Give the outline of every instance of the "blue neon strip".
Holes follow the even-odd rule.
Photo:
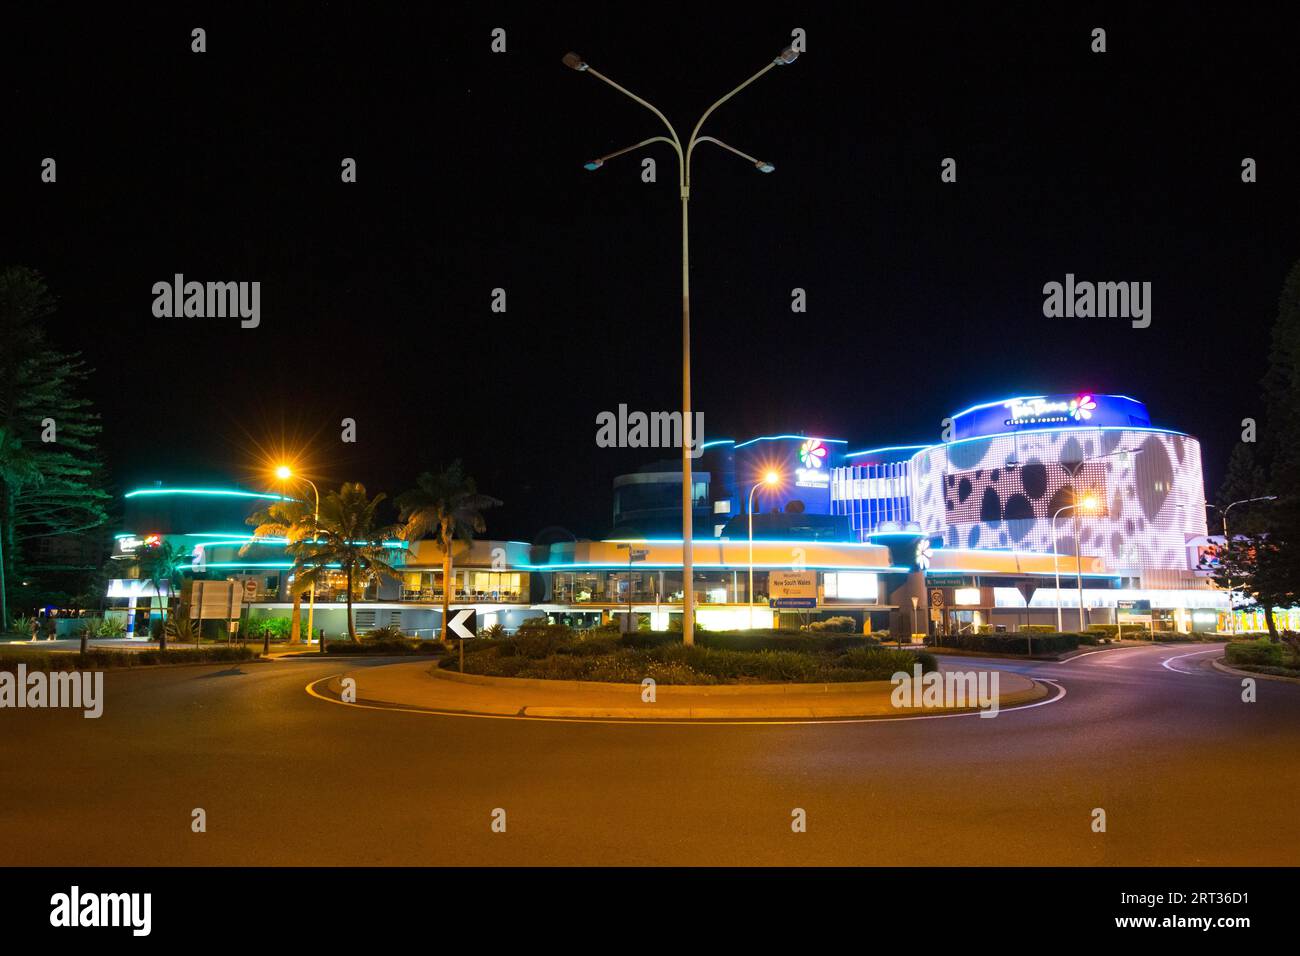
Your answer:
[[[844,457],[848,458],[882,452],[900,450],[917,450],[932,447],[927,444],[916,444],[914,445],[886,446],[849,453]]]
[[[847,444],[846,440],[823,438],[818,436],[796,435],[777,435],[773,436],[761,436],[736,445],[735,448],[741,448],[760,441],[777,440],[794,440],[807,441],[812,440],[824,442],[830,442],[842,444]]]

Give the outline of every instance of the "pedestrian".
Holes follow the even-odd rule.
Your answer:
[[[32,618],[31,623],[31,641],[35,641],[38,639],[41,627],[40,617],[37,615]]]
[[[51,641],[55,640],[57,636],[57,623],[56,618],[52,615],[47,615],[46,624],[47,633],[46,640]]]

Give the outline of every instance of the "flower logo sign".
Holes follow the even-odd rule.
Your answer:
[[[1092,418],[1092,412],[1097,406],[1095,401],[1090,394],[1084,394],[1070,401],[1069,406],[1069,415],[1078,422]]]
[[[810,439],[802,443],[799,455],[800,460],[805,468],[823,468],[823,460],[827,454],[827,450],[821,441],[817,439]]]
[[[922,538],[917,542],[915,556],[915,564],[918,569],[923,571],[929,569],[932,556],[932,547],[929,538]]]

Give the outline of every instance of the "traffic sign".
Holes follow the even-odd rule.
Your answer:
[[[936,588],[930,590],[929,598],[931,607],[936,608],[941,608],[945,606],[945,595],[942,589]]]
[[[452,635],[463,639],[476,638],[476,610],[471,608],[464,608],[453,612],[448,621],[449,631]]]

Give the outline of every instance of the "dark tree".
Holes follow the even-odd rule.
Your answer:
[[[95,446],[101,427],[89,401],[78,396],[88,372],[76,353],[66,353],[53,348],[46,338],[43,321],[54,312],[55,302],[40,274],[22,267],[0,268],[0,429],[6,434],[10,448],[21,448],[27,476],[19,480],[12,468],[0,469],[0,566],[5,584],[12,591],[15,570],[29,573],[51,570],[33,562],[37,540],[82,534],[101,528],[106,522],[109,496],[103,489],[103,469]],[[8,592],[0,593],[0,626],[8,626]]]

